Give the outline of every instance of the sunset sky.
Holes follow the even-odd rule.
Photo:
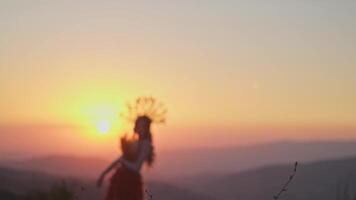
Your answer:
[[[164,102],[169,111],[167,125],[155,127],[157,145],[163,148],[234,145],[288,139],[356,139],[356,1],[350,1],[273,1],[155,1],[135,3],[131,1],[49,1],[45,0],[31,1],[5,0],[0,3],[0,154],[17,155],[22,152],[37,154],[66,153],[85,155],[104,155],[116,153],[118,136],[129,129],[127,123],[118,114],[124,111],[126,102],[142,95],[152,95]]]

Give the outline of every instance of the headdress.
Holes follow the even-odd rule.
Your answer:
[[[152,122],[157,123],[165,123],[166,119],[167,109],[165,109],[163,103],[157,101],[155,98],[151,97],[147,97],[143,96],[136,99],[136,101],[127,104],[127,112],[121,115],[130,122],[135,122],[138,117],[142,117],[144,116],[149,118]]]

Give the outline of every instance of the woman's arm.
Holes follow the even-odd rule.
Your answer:
[[[108,173],[121,162],[121,157],[115,160],[101,173],[97,182],[97,186],[99,187],[101,186],[104,179],[107,173]]]
[[[152,147],[150,142],[142,142],[140,147],[139,150],[139,154],[137,159],[133,162],[127,160],[123,158],[120,159],[121,163],[131,170],[139,172],[143,164],[150,152]]]
[[[120,162],[121,157],[119,157],[119,158],[113,161],[113,162],[101,173],[105,175],[110,172],[113,168],[117,166]]]

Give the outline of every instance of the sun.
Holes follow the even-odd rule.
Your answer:
[[[109,120],[100,120],[97,124],[96,126],[98,133],[104,135],[109,133],[112,127],[112,125]]]

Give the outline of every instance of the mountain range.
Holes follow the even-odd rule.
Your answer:
[[[305,162],[311,162],[321,160],[334,159],[356,155],[356,141],[344,142],[339,142],[280,142],[256,145],[220,148],[212,148],[163,151],[157,152],[156,161],[153,168],[144,171],[146,178],[158,180],[177,181],[194,176],[203,176],[208,173],[211,177],[217,175],[240,172],[265,166],[277,164],[288,164],[296,161]],[[88,158],[60,155],[50,155],[52,156],[39,157],[11,162],[2,163],[13,168],[39,171],[54,175],[85,178],[96,178],[101,171],[110,163],[110,159]]]
[[[171,157],[167,158],[169,152],[164,152],[159,158],[153,172],[146,172],[145,179],[148,183],[147,187],[156,199],[219,200],[242,199],[254,200],[271,199],[288,179],[293,170],[293,163],[297,160],[300,164],[297,169],[297,173],[287,191],[282,195],[283,199],[314,200],[353,200],[356,195],[356,142],[282,142],[278,143],[233,148],[185,150],[177,152],[171,152]],[[82,199],[90,200],[99,199],[103,196],[103,190],[99,190],[95,187],[94,180],[99,172],[110,162],[103,159],[91,158],[83,158],[67,156],[49,156],[5,163],[0,170],[0,192],[24,193],[35,189],[48,190],[50,186],[62,180],[67,180],[75,187],[82,186],[86,188],[85,192],[81,192]],[[169,177],[164,175],[172,173]],[[180,170],[177,174],[175,170]]]

